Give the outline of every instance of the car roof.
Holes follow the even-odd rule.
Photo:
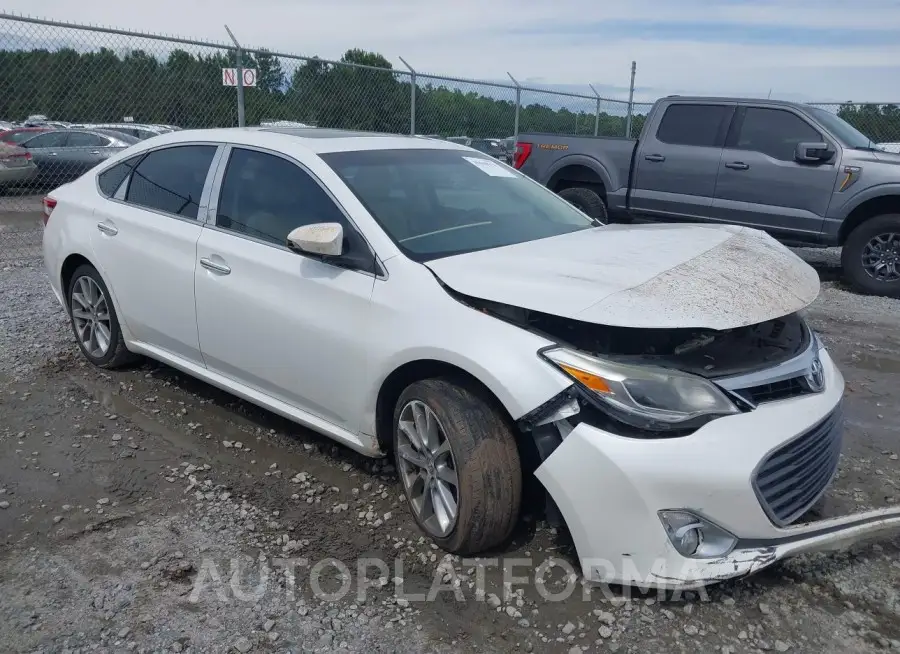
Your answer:
[[[310,127],[306,128],[247,127],[240,128],[185,129],[160,135],[141,142],[148,147],[157,147],[164,144],[175,144],[183,142],[228,142],[236,144],[254,145],[276,149],[298,147],[318,154],[346,151],[402,149],[442,149],[471,151],[463,146],[449,142],[421,138],[412,136]]]

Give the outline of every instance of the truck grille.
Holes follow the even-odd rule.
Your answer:
[[[820,497],[830,482],[836,471],[841,450],[842,412],[839,405],[829,416],[812,428],[767,456],[759,467],[753,482],[754,489],[762,506],[772,521],[779,526],[790,524],[804,514]]]

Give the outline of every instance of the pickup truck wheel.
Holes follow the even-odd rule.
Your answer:
[[[845,279],[856,291],[867,294],[900,297],[900,214],[890,214],[875,217],[859,225],[849,236],[843,247],[842,254],[842,266]]]
[[[587,215],[595,219],[604,224],[608,224],[608,216],[605,202],[599,193],[591,189],[583,187],[570,187],[559,192],[559,196],[564,199]]]
[[[441,548],[456,554],[475,554],[499,544],[509,536],[518,518],[521,499],[522,473],[516,442],[507,422],[493,406],[463,386],[444,379],[430,379],[414,383],[405,389],[397,403],[394,414],[394,449],[397,469],[413,516],[418,524]]]

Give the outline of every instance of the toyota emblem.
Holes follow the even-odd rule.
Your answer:
[[[824,369],[820,360],[817,356],[813,361],[805,376],[805,379],[810,389],[814,392],[819,392],[823,390],[825,385]]]

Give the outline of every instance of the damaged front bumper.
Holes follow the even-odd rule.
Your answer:
[[[845,384],[841,375],[824,349],[821,353],[826,389],[820,393],[761,405],[751,412],[715,419],[688,436],[664,439],[626,438],[582,422],[569,431],[535,471],[559,509],[572,536],[585,577],[590,581],[650,588],[688,589],[752,574],[790,555],[838,548],[900,528],[900,507],[813,522],[779,527],[770,504],[761,496],[757,478],[762,464],[820,426],[839,410]],[[720,550],[684,556],[677,548],[661,516],[670,513],[692,516],[710,528],[709,532],[731,540]]]

